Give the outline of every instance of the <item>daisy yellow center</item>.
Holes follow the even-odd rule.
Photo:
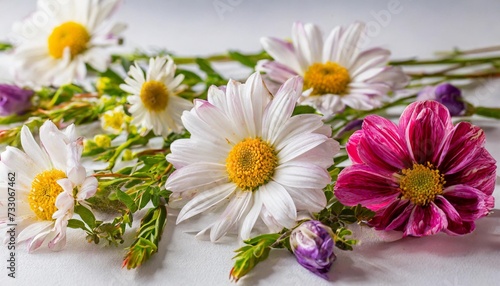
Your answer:
[[[154,111],[156,112],[164,110],[168,104],[168,99],[169,95],[168,90],[165,84],[161,82],[157,81],[146,81],[142,86],[140,94],[140,97],[143,104],[149,111]]]
[[[415,163],[412,168],[407,168],[402,171],[402,177],[400,181],[400,187],[403,197],[409,200],[416,205],[425,206],[434,200],[437,195],[442,194],[445,182],[444,177],[432,164],[428,163],[425,165]]]
[[[274,148],[268,143],[259,138],[247,138],[234,146],[230,152],[226,160],[226,167],[230,180],[236,184],[240,188],[244,190],[254,190],[258,187],[268,182],[273,174],[277,164],[277,157]]]
[[[66,174],[60,170],[54,169],[52,170],[48,170],[36,175],[32,183],[32,187],[28,197],[29,204],[31,209],[37,216],[39,218],[43,220],[52,220],[52,215],[57,210],[55,203],[57,197],[63,190],[61,186],[56,181],[60,179],[66,178]]]
[[[347,93],[349,84],[351,80],[348,70],[342,66],[334,62],[327,62],[325,63],[316,63],[311,65],[305,73],[304,78],[304,88],[305,90],[313,88],[312,95],[333,94],[342,95]]]
[[[84,26],[80,24],[75,22],[70,21],[62,24],[54,29],[48,39],[48,44],[49,54],[54,58],[58,59],[63,57],[63,54],[66,47],[70,47],[71,56],[74,57],[79,54],[85,51],[90,40],[90,35],[87,30]]]

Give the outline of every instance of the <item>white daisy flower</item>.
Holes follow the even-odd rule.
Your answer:
[[[158,57],[150,60],[149,67],[145,78],[142,70],[137,63],[130,68],[129,75],[125,80],[125,84],[120,85],[121,89],[131,94],[127,99],[131,105],[128,111],[131,113],[132,117],[131,123],[139,128],[142,134],[145,134],[151,130],[157,135],[168,136],[169,133],[174,132],[178,133],[182,131],[183,127],[181,120],[182,111],[191,109],[193,105],[190,101],[180,97],[177,95],[185,88],[181,83],[185,76],[181,74],[175,76],[176,66],[170,57]]]
[[[399,67],[387,66],[390,54],[388,50],[380,48],[373,48],[363,51],[359,50],[365,29],[364,23],[355,23],[347,27],[337,27],[333,29],[325,40],[319,28],[313,24],[304,24],[298,22],[293,25],[292,32],[292,43],[279,39],[266,37],[260,40],[267,53],[273,57],[274,61],[263,60],[258,63],[256,69],[266,73],[268,78],[281,84],[291,77],[298,75],[304,78],[304,97],[300,99],[303,104],[311,105],[327,117],[342,111],[346,105],[359,110],[368,110],[380,106],[383,98],[391,91],[403,88],[409,82],[408,78]]]
[[[106,71],[111,59],[106,47],[119,44],[118,34],[124,29],[124,24],[111,24],[108,20],[122,0],[86,0],[70,1],[38,0],[38,10],[21,23],[17,23],[13,28],[19,42],[15,49],[14,57],[17,61],[16,69],[16,76],[18,80],[43,85],[51,84],[60,85],[83,80],[87,72],[86,64],[99,71]],[[40,22],[40,15],[44,15],[44,21]]]
[[[34,251],[39,248],[46,239],[50,240],[47,246],[54,250],[58,250],[65,246],[67,224],[73,213],[75,200],[81,202],[94,195],[97,189],[97,178],[86,176],[86,170],[80,163],[83,146],[82,138],[76,138],[74,124],[67,127],[65,131],[60,131],[51,121],[47,121],[40,127],[40,137],[41,145],[37,144],[28,127],[23,126],[21,132],[21,142],[24,152],[16,148],[8,146],[5,152],[1,153],[0,170],[1,174],[9,175],[13,180],[6,177],[0,178],[0,186],[5,190],[10,188],[15,190],[15,221],[6,213],[0,214],[0,227],[5,233],[9,228],[8,224],[16,223],[18,233],[17,242],[28,241],[28,251]],[[0,205],[8,206],[8,192],[0,192]]]
[[[166,188],[174,193],[171,198],[179,197],[186,199],[192,198],[181,210],[177,219],[178,223],[214,207],[229,203],[218,219],[201,233],[210,230],[210,239],[215,242],[234,227],[239,227],[241,238],[248,239],[258,217],[273,231],[292,227],[297,219],[297,211],[317,212],[325,207],[326,201],[323,189],[332,179],[326,169],[333,164],[333,155],[339,151],[339,144],[331,138],[331,128],[323,124],[320,115],[306,114],[291,116],[297,100],[302,91],[302,81],[298,76],[288,80],[279,90],[273,99],[263,82],[260,74],[255,73],[243,84],[230,80],[225,92],[213,86],[208,91],[208,101],[196,100],[194,108],[183,113],[182,122],[191,135],[191,139],[178,139],[171,146],[171,154],[167,155],[167,159],[177,170],[171,174],[166,183]]]

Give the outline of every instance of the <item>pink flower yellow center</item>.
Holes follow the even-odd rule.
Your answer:
[[[254,190],[258,187],[268,182],[272,176],[278,163],[276,153],[273,147],[268,143],[259,138],[247,138],[235,145],[230,152],[226,160],[226,167],[230,180],[236,184],[240,188],[244,190]]]
[[[420,206],[425,206],[434,200],[437,195],[442,194],[445,182],[444,177],[433,165],[428,162],[426,165],[415,163],[412,168],[409,168],[402,170],[402,177],[400,180],[400,187],[403,197],[410,200],[413,203]]]
[[[311,95],[316,95],[331,94],[342,95],[348,93],[348,85],[351,80],[348,70],[342,66],[334,62],[328,62],[324,63],[316,63],[311,65],[306,72],[304,76],[304,88],[305,90],[313,88]]]
[[[140,97],[143,104],[149,111],[157,112],[165,110],[168,104],[168,100],[169,96],[168,90],[165,84],[161,82],[157,81],[146,81],[142,86],[140,94]]]
[[[60,179],[66,178],[66,174],[60,170],[55,169],[51,170],[45,171],[35,176],[34,180],[32,182],[32,187],[28,197],[29,204],[31,209],[37,216],[39,218],[43,220],[52,220],[52,215],[57,210],[55,203],[57,197],[63,190],[61,186],[56,181]]]
[[[64,51],[66,47],[70,48],[72,58],[86,50],[91,37],[87,30],[84,26],[80,24],[75,22],[70,21],[62,24],[54,29],[48,39],[48,46],[49,54],[54,58],[59,59],[63,57]]]

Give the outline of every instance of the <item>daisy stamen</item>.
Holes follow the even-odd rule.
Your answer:
[[[88,43],[91,38],[87,29],[82,25],[73,21],[69,21],[64,23],[53,30],[48,39],[48,48],[50,55],[54,58],[59,59],[63,57],[64,50],[69,47],[71,54],[72,58],[79,54],[83,53],[87,48]]]
[[[309,88],[313,88],[311,95],[333,94],[342,95],[346,94],[349,90],[348,86],[351,80],[348,69],[334,62],[328,62],[324,63],[318,63],[312,64],[304,74],[304,90],[308,90]]]
[[[43,220],[52,220],[52,216],[56,211],[55,201],[58,195],[63,192],[63,188],[57,183],[57,180],[66,178],[66,174],[60,170],[54,169],[52,170],[48,170],[36,175],[33,181],[31,190],[28,196],[30,208],[37,216],[39,218]]]
[[[229,154],[226,160],[226,167],[230,180],[236,184],[240,188],[244,190],[254,190],[260,186],[268,182],[273,175],[278,162],[274,148],[268,143],[259,138],[248,138],[235,145]]]

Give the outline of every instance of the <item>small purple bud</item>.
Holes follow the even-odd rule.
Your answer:
[[[303,223],[293,231],[290,237],[290,244],[298,262],[304,267],[310,271],[325,279],[328,279],[327,273],[328,273],[334,260],[336,259],[334,252],[334,243],[332,230],[327,226],[318,221],[312,220]]]
[[[446,106],[449,111],[451,116],[460,116],[465,114],[466,109],[466,105],[463,99],[460,89],[448,83],[444,83],[433,87],[427,87],[420,91],[417,96],[417,100],[434,100]]]
[[[24,89],[14,85],[4,84],[0,84],[0,115],[5,116],[15,114],[22,114],[26,111],[31,107],[31,97],[34,93],[32,90]]]
[[[340,132],[334,137],[339,138],[340,138],[346,134],[347,133],[351,134],[352,133],[362,128],[363,120],[364,119],[358,119],[350,121],[348,124],[346,124],[344,128],[340,130]]]

